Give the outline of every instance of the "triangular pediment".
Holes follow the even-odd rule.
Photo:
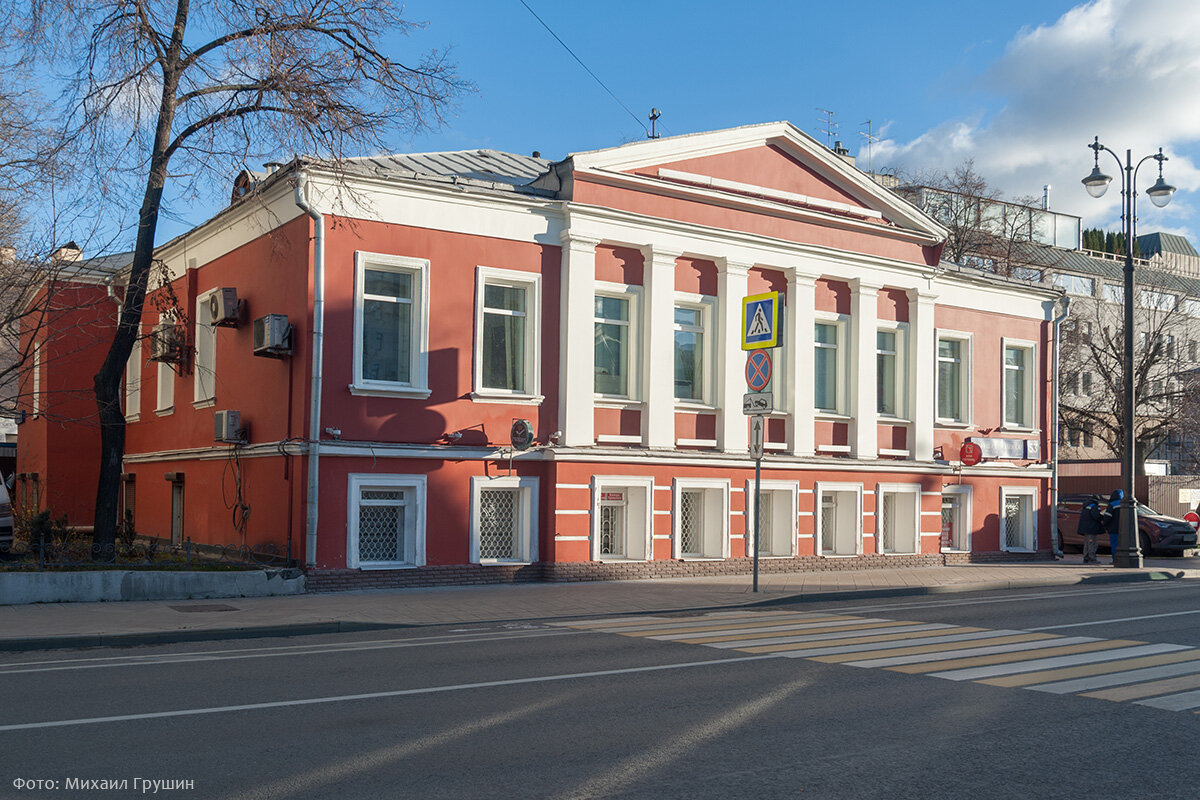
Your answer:
[[[902,230],[932,240],[943,240],[947,232],[941,225],[907,201],[888,190],[790,123],[778,122],[631,143],[619,147],[573,154],[570,159],[575,173],[636,180],[645,191],[690,189],[732,199],[739,197],[801,209],[811,213],[841,216]]]

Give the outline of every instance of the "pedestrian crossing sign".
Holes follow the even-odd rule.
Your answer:
[[[779,340],[780,314],[780,301],[779,292],[770,292],[746,297],[743,300],[742,325],[742,350],[751,350],[777,347],[781,344]]]

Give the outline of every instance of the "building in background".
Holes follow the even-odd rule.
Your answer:
[[[768,570],[914,565],[1048,553],[1050,365],[1058,288],[940,262],[945,227],[786,122],[638,142],[551,160],[485,150],[362,158],[336,170],[309,158],[236,179],[233,203],[211,220],[157,249],[166,270],[147,303],[141,341],[127,367],[125,503],[140,533],[176,542],[280,546],[308,565],[313,588],[531,579],[587,579],[745,572],[751,548],[754,462],[749,455],[742,298],[777,291],[785,305],[780,347],[773,350],[772,411],[766,423],[760,551]],[[22,451],[19,471],[53,484],[65,461],[44,447]],[[967,439],[979,444],[984,462],[966,467],[958,456]],[[75,457],[94,460],[95,445],[78,436]],[[78,382],[95,371],[82,358],[70,379]]]

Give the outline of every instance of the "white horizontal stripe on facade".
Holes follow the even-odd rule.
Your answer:
[[[716,447],[718,441],[714,439],[676,439],[676,446],[707,447]]]
[[[799,534],[798,538],[801,539],[813,539],[815,535],[813,534]],[[809,515],[811,516],[811,512]]]
[[[878,451],[879,455],[887,456],[902,457],[907,458],[911,453],[907,450],[900,450],[880,448]]]
[[[641,435],[617,435],[601,434],[596,437],[597,443],[617,443],[640,444],[642,440]]]
[[[591,537],[585,535],[583,536],[572,536],[556,535],[555,538],[556,541],[589,541]]]
[[[591,513],[588,509],[579,510],[573,509],[556,509],[554,514],[571,515],[587,515]]]
[[[943,493],[939,492],[922,491],[921,494],[923,496],[928,496],[941,497]]]
[[[814,516],[814,512],[810,511],[798,511],[798,516],[806,517],[810,517]]]
[[[811,489],[807,489],[801,488],[796,491],[800,494],[813,494],[815,490]]]
[[[656,534],[651,537],[655,540],[670,540],[672,537],[668,534],[664,535],[660,534]]]
[[[1065,656],[1040,659],[1009,664],[954,670],[929,674],[934,677],[938,677],[956,681],[981,679],[1041,670],[1124,659],[1125,658],[1191,649],[1182,645],[1155,644],[1149,645],[1088,652]]]
[[[590,484],[572,484],[560,483],[556,485],[556,489],[589,489],[591,488]]]
[[[662,510],[656,509],[652,512],[656,515],[662,515],[669,516],[672,512],[669,510]]]
[[[731,486],[729,490],[732,493],[742,493],[746,490],[740,487]]]
[[[941,536],[941,530],[937,531],[921,531],[921,538],[936,538]]]
[[[922,516],[940,516],[942,512],[940,510],[932,511],[922,510],[921,513]]]

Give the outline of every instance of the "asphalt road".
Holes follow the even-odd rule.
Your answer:
[[[873,603],[814,603],[717,614],[425,628],[399,632],[148,647],[0,654],[0,797],[146,796],[136,779],[193,781],[192,788],[160,790],[157,796],[185,798],[943,798],[1197,798],[1200,658],[1200,585],[1166,582],[964,595]],[[127,788],[106,789],[85,782],[106,780]],[[39,781],[43,788],[19,788],[15,781]]]

